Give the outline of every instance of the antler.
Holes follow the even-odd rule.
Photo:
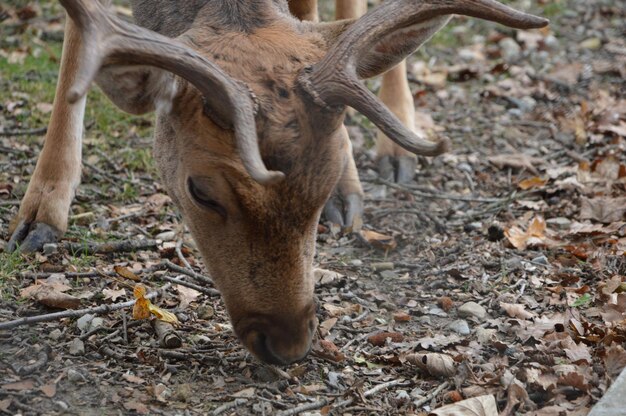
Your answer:
[[[395,31],[414,26],[418,30],[431,30],[427,22],[446,23],[440,17],[452,14],[461,14],[493,21],[512,27],[525,29],[542,27],[548,25],[548,20],[521,12],[501,4],[494,0],[386,0],[381,5],[370,11],[345,31],[320,62],[302,72],[298,81],[318,105],[329,107],[342,106],[351,106],[363,114],[380,128],[382,132],[402,147],[417,154],[432,156],[443,153],[449,147],[449,140],[445,139],[436,143],[421,139],[402,124],[386,106],[359,81],[359,77],[367,77],[368,72],[366,55],[370,53],[378,42]]]
[[[262,184],[276,183],[284,178],[284,173],[276,171],[268,171],[261,158],[257,139],[254,115],[255,107],[251,93],[246,85],[229,77],[219,67],[179,41],[165,37],[157,33],[122,20],[110,13],[96,0],[59,0],[82,34],[81,52],[79,56],[80,68],[77,78],[68,95],[70,101],[74,102],[86,94],[89,87],[102,66],[114,64],[125,65],[149,65],[169,71],[185,79],[196,87],[201,93],[215,116],[221,123],[234,128],[235,138],[243,165],[254,180]]]

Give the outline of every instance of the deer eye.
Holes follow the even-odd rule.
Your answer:
[[[227,212],[225,208],[218,202],[210,197],[207,193],[203,188],[200,183],[195,181],[190,177],[187,182],[188,189],[191,196],[195,202],[199,205],[204,208],[209,209],[219,214],[225,219],[227,218]]]

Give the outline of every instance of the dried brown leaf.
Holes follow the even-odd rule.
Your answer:
[[[429,413],[429,416],[497,416],[498,414],[495,398],[493,395],[485,395],[464,400],[459,402],[444,406]]]
[[[519,304],[512,304],[500,302],[500,306],[510,317],[522,319],[526,320],[534,317],[534,314],[525,310],[525,305]]]
[[[437,377],[450,377],[456,374],[456,366],[453,358],[446,354],[434,353],[416,353],[406,355],[406,361],[417,366],[431,375]]]

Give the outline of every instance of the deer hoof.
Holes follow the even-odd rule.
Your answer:
[[[25,253],[29,253],[39,251],[43,248],[44,244],[57,242],[62,234],[59,230],[54,227],[44,223],[38,222],[32,223],[28,223],[21,221],[16,228],[9,241],[7,247],[7,252],[12,252],[19,249],[20,252]]]
[[[413,180],[417,164],[417,159],[413,156],[400,156],[396,157],[392,156],[383,156],[378,161],[378,171],[381,178],[390,182],[403,183],[407,183]]]
[[[333,195],[327,202],[324,208],[324,215],[327,221],[330,221],[331,223],[340,225],[343,229],[349,229],[356,232],[355,228],[359,228],[362,223],[363,207],[363,195],[356,193],[352,193],[344,196],[338,195]]]

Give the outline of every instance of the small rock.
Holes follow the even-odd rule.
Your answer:
[[[62,412],[66,412],[69,408],[69,406],[66,402],[59,400],[55,400],[54,403]]]
[[[466,335],[470,334],[470,329],[468,324],[467,321],[463,320],[456,320],[452,322],[447,326],[450,330],[451,330],[461,335]]]
[[[155,239],[160,240],[165,242],[172,241],[176,238],[176,232],[174,231],[166,231],[160,233],[155,236]]]
[[[104,322],[103,318],[99,317],[96,317],[92,319],[90,325],[90,330],[100,327],[104,324]]]
[[[532,262],[536,264],[549,265],[549,262],[545,255],[541,255],[532,259]]]
[[[90,314],[85,314],[77,320],[77,326],[84,334],[84,332],[88,332],[91,326],[91,323],[95,316],[96,315]]]
[[[197,311],[198,318],[205,320],[211,319],[214,315],[214,308],[208,305],[202,305],[198,307],[196,311]]]
[[[520,59],[521,55],[521,48],[517,42],[511,38],[507,37],[500,40],[499,44],[503,60],[508,63],[513,63]]]
[[[595,50],[599,49],[602,45],[602,42],[600,38],[595,37],[591,38],[590,38],[583,41],[579,44],[580,47],[586,49]]]
[[[47,243],[43,245],[43,253],[46,257],[47,256],[57,253],[58,249],[58,244],[52,243]]]
[[[388,279],[396,279],[399,277],[397,273],[396,273],[391,270],[385,270],[380,273],[381,277]]]
[[[553,35],[549,35],[544,39],[544,43],[546,47],[552,50],[556,50],[559,49],[560,45],[558,39]]]
[[[274,371],[268,366],[259,366],[254,373],[254,378],[264,383],[271,383],[277,381],[280,377],[278,373]]]
[[[74,383],[84,381],[86,380],[83,374],[82,374],[78,371],[70,367],[67,371],[67,376],[69,381]]]
[[[474,317],[481,320],[485,318],[486,314],[486,309],[478,303],[474,302],[467,302],[458,308],[458,316],[463,317]]]
[[[354,259],[350,261],[350,264],[353,266],[359,267],[363,265],[363,262],[359,259]]]
[[[48,336],[49,338],[54,341],[58,341],[61,337],[62,336],[62,332],[58,329],[54,329]]]
[[[86,354],[85,353],[85,349],[83,341],[78,338],[76,338],[70,343],[69,354],[77,356]]]
[[[419,323],[426,325],[431,325],[432,321],[431,317],[429,316],[423,315],[425,316],[421,316],[417,319]]]
[[[481,229],[482,227],[482,223],[480,222],[473,222],[464,225],[464,231],[468,233],[473,231],[477,231]]]
[[[442,317],[447,317],[448,315],[444,310],[436,306],[432,306],[428,311],[428,314],[431,315]]]

